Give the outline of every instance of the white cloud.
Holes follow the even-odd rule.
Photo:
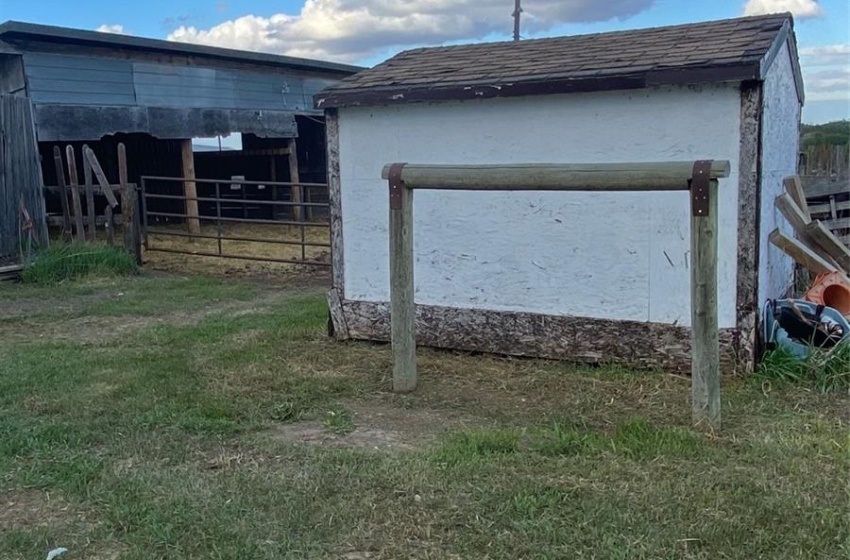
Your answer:
[[[819,66],[838,65],[842,64],[850,66],[850,44],[838,44],[832,45],[804,48],[799,51],[804,64],[808,66]]]
[[[96,32],[106,33],[121,34],[125,34],[124,26],[119,24],[103,24],[96,28]]]
[[[820,46],[800,48],[801,66],[808,100],[845,100],[850,101],[850,56],[850,44],[836,44]]]
[[[745,6],[744,11],[745,15],[757,15],[786,12],[790,12],[798,19],[814,18],[823,16],[823,10],[816,0],[748,0]]]
[[[181,26],[167,37],[171,40],[305,57],[352,61],[360,60],[390,48],[422,44],[432,45],[461,40],[481,38],[493,33],[509,34],[512,28],[513,3],[505,0],[307,0],[299,15],[276,14],[269,17],[248,15],[219,24],[209,29]],[[525,0],[523,7],[523,32],[527,34],[541,32],[563,23],[604,21],[616,18],[623,19],[641,12],[650,7],[656,0]]]

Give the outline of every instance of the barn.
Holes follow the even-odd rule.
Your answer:
[[[791,14],[778,14],[639,30],[521,41],[408,50],[369,70],[365,70],[315,95],[315,105],[325,110],[328,138],[333,250],[333,288],[330,293],[335,332],[341,337],[377,340],[389,339],[388,200],[381,169],[390,162],[433,164],[588,163],[729,160],[731,175],[721,182],[719,199],[718,310],[722,359],[727,368],[752,369],[758,353],[757,326],[761,302],[784,294],[792,284],[793,263],[766,240],[772,228],[789,228],[773,207],[784,177],[796,172],[800,112],[804,97]],[[495,192],[427,191],[417,195],[414,218],[416,329],[420,344],[467,350],[585,361],[616,361],[686,371],[690,368],[689,197],[680,193]]]
[[[144,38],[12,21],[0,24],[0,95],[29,99],[45,185],[58,185],[52,150],[70,145],[80,162],[84,143],[95,152],[107,176],[118,182],[117,145],[126,144],[129,181],[139,186],[144,175],[174,178],[223,179],[240,178],[250,182],[281,181],[324,183],[326,171],[323,113],[313,107],[312,95],[362,68],[343,64]],[[192,139],[211,139],[238,135],[242,144],[233,150],[202,150]],[[150,191],[165,194],[181,188],[178,181],[150,184]],[[60,220],[58,195],[47,195],[47,209],[53,220]],[[199,196],[214,197],[213,186],[198,182]],[[265,197],[266,193],[249,184],[247,197]]]

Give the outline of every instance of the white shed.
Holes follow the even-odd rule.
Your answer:
[[[794,263],[766,241],[768,231],[790,228],[773,208],[784,177],[796,173],[799,123],[803,89],[790,13],[640,30],[524,41],[415,49],[400,54],[316,95],[315,105],[326,110],[332,223],[333,287],[330,296],[335,333],[342,338],[385,340],[389,339],[388,190],[380,171],[390,162],[437,164],[586,163],[730,160],[732,176],[719,182],[719,321],[723,362],[729,366],[751,368],[756,357],[759,307],[766,299],[782,296],[792,285]],[[687,193],[494,192],[428,191],[417,194],[414,217],[416,333],[420,344],[467,350],[589,361],[620,361],[688,370],[690,346],[689,199]]]

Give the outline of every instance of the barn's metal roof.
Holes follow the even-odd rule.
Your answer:
[[[645,88],[658,85],[693,84],[763,80],[767,69],[784,43],[789,43],[797,76],[798,95],[803,96],[791,14],[785,13],[665,27],[543,39],[415,49],[403,52],[375,67],[358,73],[317,94],[313,99],[318,108],[392,104],[438,100],[467,99]]]
[[[364,68],[357,66],[300,58],[177,42],[144,38],[126,35],[83,30],[13,21],[0,24],[0,42],[24,50],[16,45],[21,41],[37,41],[41,42],[142,51],[173,55],[187,55],[239,62],[290,68],[300,70],[349,75]]]

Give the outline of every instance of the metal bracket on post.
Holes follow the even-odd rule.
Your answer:
[[[406,163],[393,163],[388,170],[389,198],[390,209],[400,209],[402,204],[402,190],[404,188],[404,182],[402,178],[402,172]]]
[[[698,160],[694,162],[690,186],[692,215],[696,217],[703,217],[709,215],[710,201],[709,187],[713,160]]]

